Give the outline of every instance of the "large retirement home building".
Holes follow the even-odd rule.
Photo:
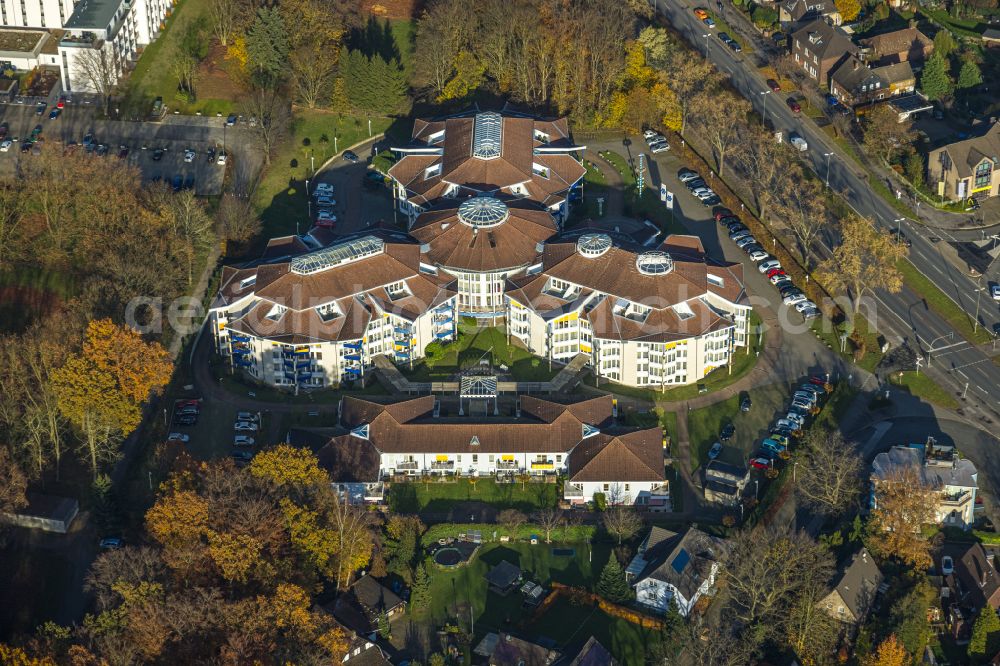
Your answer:
[[[522,395],[515,417],[437,417],[436,397],[429,395],[395,402],[385,402],[348,396],[341,401],[337,428],[293,429],[288,436],[289,443],[316,449],[317,457],[336,483],[354,499],[378,500],[380,481],[399,477],[459,475],[470,476],[565,475],[564,498],[573,504],[588,501],[598,492],[604,493],[609,502],[655,506],[668,492],[664,468],[663,436],[661,429],[629,430],[615,425],[613,400],[609,395],[570,403]]]
[[[570,232],[560,230],[570,195],[584,173],[564,119],[543,120],[510,113],[480,112],[417,122],[411,144],[395,150],[402,156],[390,171],[399,203],[410,216],[407,232],[376,230],[340,237],[328,229],[314,229],[307,235],[273,240],[260,260],[239,268],[227,267],[210,317],[219,353],[256,380],[283,387],[322,387],[362,378],[380,354],[400,365],[424,357],[428,343],[453,340],[458,316],[506,325],[511,341],[550,361],[566,363],[582,353],[600,376],[623,384],[661,388],[692,383],[729,362],[735,350],[747,345],[749,310],[741,265],[711,260],[697,237],[676,235],[640,243],[624,233],[584,225]]]

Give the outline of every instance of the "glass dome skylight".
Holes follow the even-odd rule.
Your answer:
[[[461,222],[476,229],[496,227],[506,221],[509,216],[509,210],[505,203],[495,197],[485,196],[475,196],[461,203],[458,208],[458,216]]]
[[[636,259],[636,267],[642,273],[648,275],[656,275],[668,273],[673,269],[673,263],[672,259],[668,253],[661,251],[650,251],[638,255]]]
[[[473,133],[473,156],[480,159],[486,160],[500,157],[501,151],[502,117],[497,112],[483,112],[475,115]]]
[[[612,246],[612,240],[609,235],[601,233],[588,233],[580,236],[577,243],[577,250],[583,257],[594,258],[599,257],[606,253]]]

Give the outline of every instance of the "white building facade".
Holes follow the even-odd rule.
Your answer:
[[[74,0],[0,0],[0,23],[4,26],[55,29],[61,29],[74,11]]]

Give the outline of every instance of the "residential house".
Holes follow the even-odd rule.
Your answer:
[[[927,166],[927,182],[936,194],[952,201],[958,201],[970,198],[988,198],[1000,195],[1000,123],[991,123],[986,130],[978,136],[939,147],[929,152]]]
[[[569,662],[568,666],[620,666],[619,663],[601,643],[595,638],[591,636],[584,645],[575,657]]]
[[[750,478],[750,470],[742,465],[734,465],[718,460],[710,460],[704,468],[705,481],[704,488],[706,500],[728,506],[734,506],[739,504],[743,491]]]
[[[384,486],[381,480],[378,454],[373,447],[355,445],[346,438],[339,437],[345,430],[338,428],[291,428],[286,436],[286,443],[297,447],[310,449],[316,454],[319,466],[329,474],[333,487],[344,497],[354,504],[381,502],[384,497]]]
[[[22,527],[61,534],[66,534],[79,512],[79,505],[76,499],[38,493],[30,492],[26,495],[28,502],[26,506],[14,512],[0,514],[0,519],[10,524]]]
[[[1000,47],[1000,29],[994,28],[988,28],[982,33],[981,37],[983,44],[988,48]]]
[[[348,648],[343,657],[341,663],[347,666],[392,666],[390,662],[379,646],[372,641],[347,629],[350,636]]]
[[[868,67],[860,58],[850,55],[830,74],[830,92],[846,106],[856,106],[873,102],[915,91],[916,79],[908,61],[872,68]]]
[[[880,453],[873,459],[871,476],[872,488],[872,509],[877,508],[879,487],[885,484],[899,483],[905,473],[936,494],[935,513],[936,520],[943,525],[971,529],[974,519],[974,511],[978,486],[978,472],[971,460],[959,458],[955,450],[931,448],[926,454],[922,446],[894,446],[889,451]]]
[[[850,55],[858,55],[858,49],[845,31],[822,20],[817,19],[792,33],[791,39],[792,55],[795,63],[822,89],[828,89],[829,74]]]
[[[681,534],[654,526],[641,544],[637,553],[626,569],[626,579],[636,590],[636,601],[644,607],[659,612],[666,612],[672,599],[681,615],[687,616],[699,599],[714,587],[726,546],[723,540],[709,535],[693,527]]]
[[[473,651],[476,656],[485,657],[487,666],[550,666],[561,659],[562,654],[555,650],[512,635],[508,633],[501,634],[489,632],[480,642]]]
[[[905,62],[909,62],[914,70],[920,70],[933,51],[933,41],[915,27],[910,27],[885,33],[860,40],[861,52],[867,61],[875,66],[890,65]]]
[[[603,493],[609,504],[634,504],[655,511],[671,511],[669,485],[665,479],[664,452],[661,434],[655,428],[618,434],[601,433],[585,439],[570,452],[567,477],[564,486],[564,498],[571,503],[583,503],[593,498],[596,493]]]
[[[946,557],[950,557],[952,561],[952,572],[947,574],[939,567],[944,579],[944,583],[950,590],[950,599],[965,609],[964,616],[973,617],[983,608],[988,606],[994,610],[1000,609],[1000,576],[994,566],[994,557],[992,553],[988,553],[980,543],[958,543],[948,542],[943,545],[939,554],[939,562]]]
[[[783,30],[792,31],[816,19],[823,19],[835,26],[841,25],[841,17],[833,0],[787,0],[778,3],[779,21]]]
[[[338,597],[334,605],[333,614],[338,621],[350,629],[364,636],[370,635],[377,631],[379,618],[383,614],[391,619],[405,612],[405,602],[389,589],[381,584],[370,575],[363,575]]]
[[[819,603],[820,608],[839,621],[856,627],[864,621],[883,579],[883,575],[866,549],[862,547],[861,551],[854,555],[849,566],[839,573],[831,591]]]

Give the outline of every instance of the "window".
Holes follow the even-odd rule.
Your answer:
[[[608,483],[604,483],[603,486],[603,490],[604,492],[608,492],[609,490],[609,485]]]
[[[477,464],[478,462],[478,456],[477,454],[473,454],[472,457],[472,462],[473,464]]]
[[[320,306],[316,306],[315,310],[320,319],[325,323],[333,320],[340,316],[339,308],[335,302],[331,302]]]
[[[987,187],[990,185],[992,170],[992,165],[989,161],[985,159],[976,166],[974,177],[975,178],[974,189],[978,189]]]
[[[445,137],[445,130],[441,130],[431,134],[428,138],[428,144],[435,144],[439,143],[443,141]]]
[[[725,283],[723,278],[712,274],[707,274],[707,278],[708,282],[716,286],[724,287]]]
[[[274,304],[266,316],[266,319],[273,321],[278,321],[282,316],[287,309],[287,308],[283,306],[278,304]]]
[[[433,178],[440,175],[442,171],[442,167],[441,163],[438,163],[426,168],[424,172],[424,178],[425,180]]]

